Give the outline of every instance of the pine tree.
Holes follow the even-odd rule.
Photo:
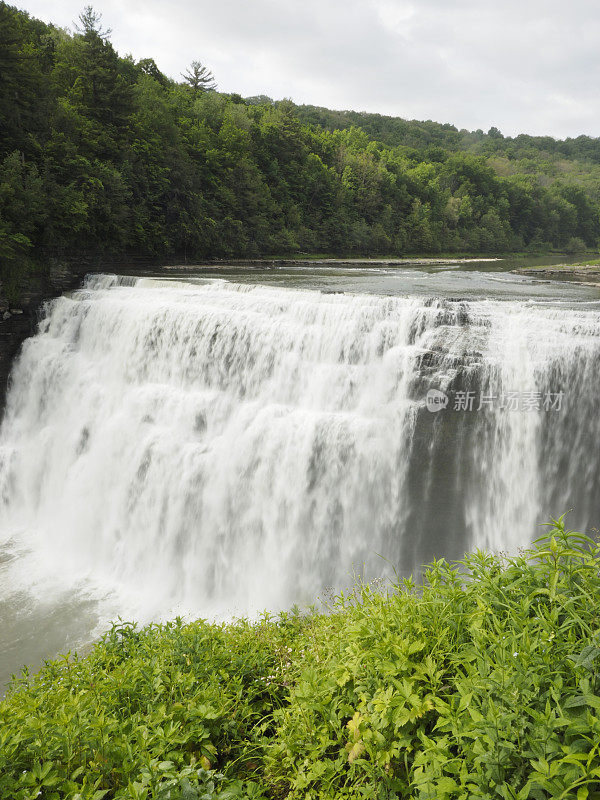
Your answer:
[[[88,115],[102,123],[119,126],[124,124],[131,109],[131,97],[127,76],[123,74],[120,60],[109,39],[111,29],[103,29],[101,25],[101,15],[88,5],[79,16],[78,34],[79,46],[74,53],[73,64],[79,73],[75,95],[79,97]]]
[[[182,75],[191,88],[195,97],[202,92],[211,91],[216,89],[216,84],[212,72],[199,61],[193,61],[190,66],[187,72]]]
[[[79,16],[79,24],[76,24],[77,31],[85,37],[91,35],[96,36],[105,41],[107,41],[112,31],[109,29],[102,30],[101,25],[101,15],[95,11],[91,5],[87,5]]]

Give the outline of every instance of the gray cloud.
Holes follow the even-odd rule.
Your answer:
[[[473,129],[495,125],[508,134],[523,132],[559,136],[600,135],[600,103],[597,88],[600,71],[600,16],[595,0],[502,0],[343,0],[97,0],[95,6],[113,32],[112,40],[121,54],[131,53],[137,58],[152,56],[164,72],[176,78],[197,57],[214,70],[220,89],[248,95],[262,94],[330,107],[373,111],[410,118],[438,120]],[[69,0],[50,4],[45,0],[22,0],[20,6],[42,19],[70,28],[86,0]]]

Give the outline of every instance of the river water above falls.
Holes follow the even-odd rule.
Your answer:
[[[570,526],[590,531],[600,520],[600,309],[598,288],[527,280],[490,267],[422,269],[329,265],[272,270],[206,270],[173,278],[93,276],[81,290],[48,304],[37,335],[26,341],[15,367],[0,436],[0,683],[21,665],[84,643],[118,614],[144,621],[180,613],[201,616],[241,614],[313,601],[327,587],[342,588],[357,570],[370,579],[396,571],[406,575],[433,557],[459,557],[470,547],[514,551],[542,533],[540,523],[571,508]]]

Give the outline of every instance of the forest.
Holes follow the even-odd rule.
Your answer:
[[[548,137],[505,138],[498,130],[470,132],[432,122],[414,122],[358,112],[338,112],[261,97],[249,98],[219,92],[208,82],[167,78],[151,57],[139,60],[117,54],[98,14],[86,8],[72,33],[42,22],[5,3],[0,3],[0,261],[7,292],[57,260],[131,258],[193,260],[294,254],[369,255],[449,252],[476,253],[559,250],[573,253],[597,247],[600,234],[600,140],[584,137],[560,142]]]

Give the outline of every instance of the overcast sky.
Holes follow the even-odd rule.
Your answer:
[[[367,110],[412,119],[431,119],[471,129],[497,127],[509,136],[521,132],[558,136],[600,135],[600,8],[594,0],[313,0],[96,0],[93,8],[102,13],[105,26],[112,29],[112,42],[122,55],[130,53],[136,58],[153,57],[162,71],[177,79],[192,59],[202,60],[215,74],[219,89],[248,96],[260,94],[339,109]],[[39,18],[71,29],[86,0],[8,0]]]

